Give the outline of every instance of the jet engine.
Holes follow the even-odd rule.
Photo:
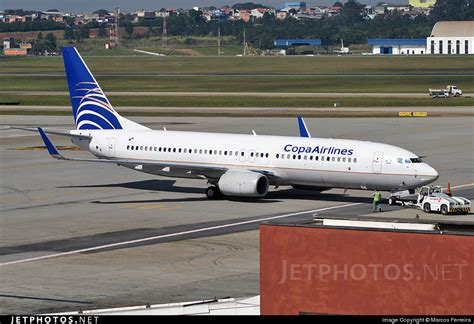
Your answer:
[[[229,170],[220,177],[218,184],[219,189],[224,195],[231,196],[258,197],[262,197],[267,194],[269,186],[269,181],[266,176],[256,172],[241,170]]]

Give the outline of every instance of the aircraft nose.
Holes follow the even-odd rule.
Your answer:
[[[428,165],[427,164],[424,174],[423,179],[427,184],[436,181],[439,177],[439,173],[432,167]]]

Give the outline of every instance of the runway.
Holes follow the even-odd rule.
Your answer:
[[[283,187],[273,191],[263,200],[243,199],[209,201],[204,196],[205,182],[193,180],[176,180],[143,174],[115,166],[95,165],[52,160],[45,151],[33,149],[43,144],[35,133],[0,128],[1,175],[0,254],[0,312],[5,313],[49,312],[152,303],[150,304],[228,296],[237,297],[259,294],[258,226],[262,221],[309,222],[315,214],[348,217],[372,216],[370,192],[352,190],[344,194],[339,188],[320,194]],[[452,183],[453,192],[474,199],[474,155],[473,118],[447,118],[425,118],[420,120],[387,118],[375,119],[306,119],[313,136],[380,141],[400,146],[425,156],[425,160],[440,172],[439,184]],[[156,129],[204,131],[248,133],[254,128],[258,134],[298,135],[295,118],[174,118],[138,117],[134,120]],[[72,128],[72,117],[2,116],[2,125],[41,126],[60,129]],[[447,218],[437,214],[423,214],[416,210],[384,206],[384,212],[375,216],[392,218],[401,217],[414,219],[417,212],[425,220]],[[452,221],[474,223],[473,214],[466,216],[449,216]],[[66,138],[53,136],[56,145],[71,146]],[[85,156],[83,151],[65,150],[66,156]]]

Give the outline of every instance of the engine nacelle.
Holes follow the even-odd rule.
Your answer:
[[[228,171],[221,176],[219,181],[218,186],[220,190],[224,195],[231,196],[257,197],[261,197],[265,196],[268,192],[269,185],[269,181],[266,176],[255,172],[242,170],[243,171],[235,170],[231,170],[233,171]]]

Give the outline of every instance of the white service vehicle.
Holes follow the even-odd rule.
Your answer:
[[[436,98],[443,97],[441,98],[453,97],[457,97],[462,96],[462,90],[456,86],[452,85],[448,85],[446,89],[429,89],[430,95],[431,97]]]
[[[466,214],[470,212],[471,208],[471,201],[465,198],[454,196],[444,193],[441,186],[423,186],[419,193],[416,201],[403,201],[399,200],[395,197],[390,197],[389,202],[390,206],[398,203],[403,206],[407,206],[419,208],[423,210],[427,213],[434,212],[440,212],[444,215],[453,214]]]

